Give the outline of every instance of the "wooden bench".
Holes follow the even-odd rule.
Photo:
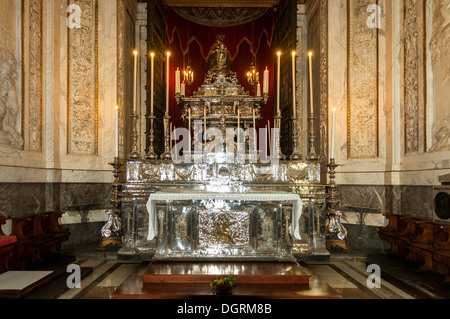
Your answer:
[[[12,218],[12,234],[17,237],[18,243],[14,255],[14,264],[15,268],[25,269],[27,264],[42,260],[46,255],[59,253],[61,243],[69,239],[70,233],[66,230],[61,228],[58,222],[59,218],[64,212],[56,212],[51,212],[41,213],[36,215]]]
[[[396,215],[385,215],[390,223],[385,227],[381,227],[378,232],[381,239],[390,243],[391,247],[388,253],[404,256],[406,260],[412,260],[420,263],[420,270],[425,271],[433,271],[445,276],[445,281],[450,281],[450,225],[438,223],[428,220],[411,217]]]
[[[1,227],[1,226],[5,224],[8,218],[0,215],[0,272],[7,271],[11,268],[11,261],[13,257],[17,241],[17,237],[13,235],[5,235]]]

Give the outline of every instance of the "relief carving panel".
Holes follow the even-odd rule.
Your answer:
[[[378,71],[378,38],[377,29],[372,29],[367,26],[367,18],[366,9],[373,2],[368,0],[348,0],[348,157],[353,159],[370,158],[374,158],[378,157]]]
[[[450,45],[450,0],[434,0],[433,5],[433,11],[432,36],[430,44],[431,57],[434,79],[434,113],[433,138],[433,144],[430,151],[434,152],[441,151],[450,151],[450,90],[448,89],[450,82]]]
[[[425,9],[423,0],[405,0],[404,7],[404,20],[403,24],[404,28],[404,116],[405,154],[423,152],[425,130],[424,129],[425,103],[425,80],[424,63],[425,59],[423,47],[424,41],[424,18],[423,13]]]
[[[81,28],[76,28],[68,29],[68,154],[75,155],[97,155],[98,142],[97,129],[98,101],[98,69],[98,0],[89,0],[75,1],[71,0],[68,5],[75,3],[80,6],[82,14]]]
[[[0,145],[21,150],[23,146],[22,127],[22,117],[23,117],[21,104],[21,72],[21,58],[20,47],[21,35],[16,26],[16,20],[19,18],[16,5],[21,5],[13,0],[2,1],[2,10],[0,10],[0,33],[2,38],[0,42]]]
[[[29,53],[29,81],[28,85],[29,102],[28,100],[29,116],[28,129],[29,147],[28,145],[30,151],[40,152],[42,149],[42,22],[43,24],[42,17],[43,9],[42,0],[30,0],[29,7]]]

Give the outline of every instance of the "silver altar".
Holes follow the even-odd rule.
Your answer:
[[[268,162],[254,160],[261,152],[251,141],[251,136],[247,136],[235,143],[233,137],[232,148],[226,147],[225,143],[213,152],[208,152],[208,140],[198,139],[199,132],[195,130],[187,153],[189,161],[173,161],[168,150],[168,130],[165,130],[165,152],[160,159],[126,159],[121,192],[122,212],[122,242],[119,254],[125,257],[150,259],[203,258],[285,260],[294,258],[306,260],[330,255],[326,248],[325,228],[326,186],[320,183],[321,166],[319,160],[279,160]],[[243,90],[231,69],[231,58],[219,37],[207,58],[208,72],[205,76],[205,82],[192,97],[177,96],[182,115],[191,133],[191,121],[201,122],[205,133],[207,128],[214,128],[223,133],[228,129],[250,129],[260,117],[260,110],[267,99],[267,95],[253,97]],[[156,202],[151,221],[147,204],[151,195],[156,193],[172,194],[174,198]],[[280,200],[282,194],[290,194],[301,198],[301,213],[293,215],[293,201]],[[202,199],[176,199],[176,194],[202,194]],[[274,136],[272,154],[279,155],[279,139]],[[224,194],[229,196],[228,200],[214,200],[214,194]],[[250,194],[258,194],[262,196],[259,200],[244,198]]]
[[[245,242],[251,243],[260,242],[259,246],[255,246],[245,251],[238,249],[239,253],[235,254],[230,253],[228,257],[245,258],[272,258],[278,260],[291,254],[298,259],[308,259],[316,257],[328,256],[324,231],[326,188],[320,182],[320,164],[316,161],[280,161],[278,165],[242,163],[182,163],[176,164],[171,161],[156,160],[140,160],[138,161],[127,161],[125,182],[122,189],[123,231],[121,254],[125,256],[140,256],[152,258],[155,254],[163,257],[168,245],[180,245],[188,235],[191,242],[201,246],[204,237],[195,235],[189,225],[197,223],[206,228],[207,217],[216,207],[211,207],[210,212],[206,211],[207,205],[194,202],[174,201],[169,205],[161,201],[157,205],[156,212],[158,236],[149,240],[149,213],[147,206],[150,195],[161,191],[174,193],[187,192],[205,193],[220,192],[228,194],[237,194],[266,193],[268,199],[276,192],[298,194],[302,201],[302,212],[298,221],[299,239],[287,231],[292,225],[292,203],[286,202],[268,201],[263,204],[265,213],[260,208],[261,202],[249,201],[245,204],[239,203],[229,211],[238,210],[244,214],[256,214],[265,215],[259,220],[261,224],[266,216],[271,216],[271,220],[278,234],[287,234],[283,243],[268,237],[265,245],[275,244],[283,246],[283,250],[273,249],[254,254],[261,248],[261,240],[264,227],[252,228]],[[202,255],[189,254],[194,258],[206,257]],[[188,257],[178,250],[178,257]],[[170,244],[167,235],[170,228]],[[202,206],[198,211],[192,208]],[[251,211],[245,213],[245,207]],[[217,221],[220,214],[215,215]],[[176,252],[171,256],[177,256]]]

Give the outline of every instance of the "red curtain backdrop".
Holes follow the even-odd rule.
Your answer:
[[[169,8],[166,19],[168,43],[167,51],[171,51],[169,71],[169,114],[174,127],[186,127],[181,118],[181,112],[176,102],[175,95],[175,71],[179,68],[182,75],[185,68],[189,65],[194,72],[194,82],[190,87],[186,87],[186,96],[192,96],[204,82],[204,76],[207,72],[206,65],[206,58],[212,46],[216,40],[216,36],[220,34],[225,35],[224,43],[232,55],[233,62],[232,71],[236,73],[239,82],[250,95],[255,95],[253,87],[248,84],[246,75],[255,56],[256,62],[256,67],[260,74],[261,90],[263,79],[263,73],[267,66],[270,72],[269,89],[269,98],[266,105],[261,110],[262,119],[258,122],[258,128],[263,128],[269,122],[273,128],[275,92],[274,88],[275,70],[275,50],[273,42],[273,35],[275,23],[273,9],[269,9],[261,16],[253,21],[238,25],[225,27],[206,26],[189,21],[178,14],[173,9]],[[252,54],[252,43],[254,52]]]

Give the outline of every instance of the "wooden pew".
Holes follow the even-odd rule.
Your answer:
[[[1,226],[5,224],[8,218],[0,215],[0,272],[4,271],[8,271],[11,267],[11,261],[13,257],[15,248],[17,241],[17,237],[12,235],[5,235],[1,227]]]
[[[50,254],[57,254],[61,248],[61,243],[69,239],[70,233],[66,230],[61,228],[58,222],[58,218],[62,215],[63,212],[48,212],[30,216],[12,218],[12,232],[18,239],[18,246],[15,252],[14,258],[16,267],[21,269],[25,269],[27,264],[41,260],[46,256]]]
[[[438,223],[432,221],[410,217],[390,214],[385,216],[389,220],[389,224],[385,227],[380,227],[378,232],[380,239],[384,240],[390,243],[391,247],[387,254],[402,255],[407,260],[419,261],[421,271],[433,271],[445,276],[445,281],[450,281],[450,225]]]

